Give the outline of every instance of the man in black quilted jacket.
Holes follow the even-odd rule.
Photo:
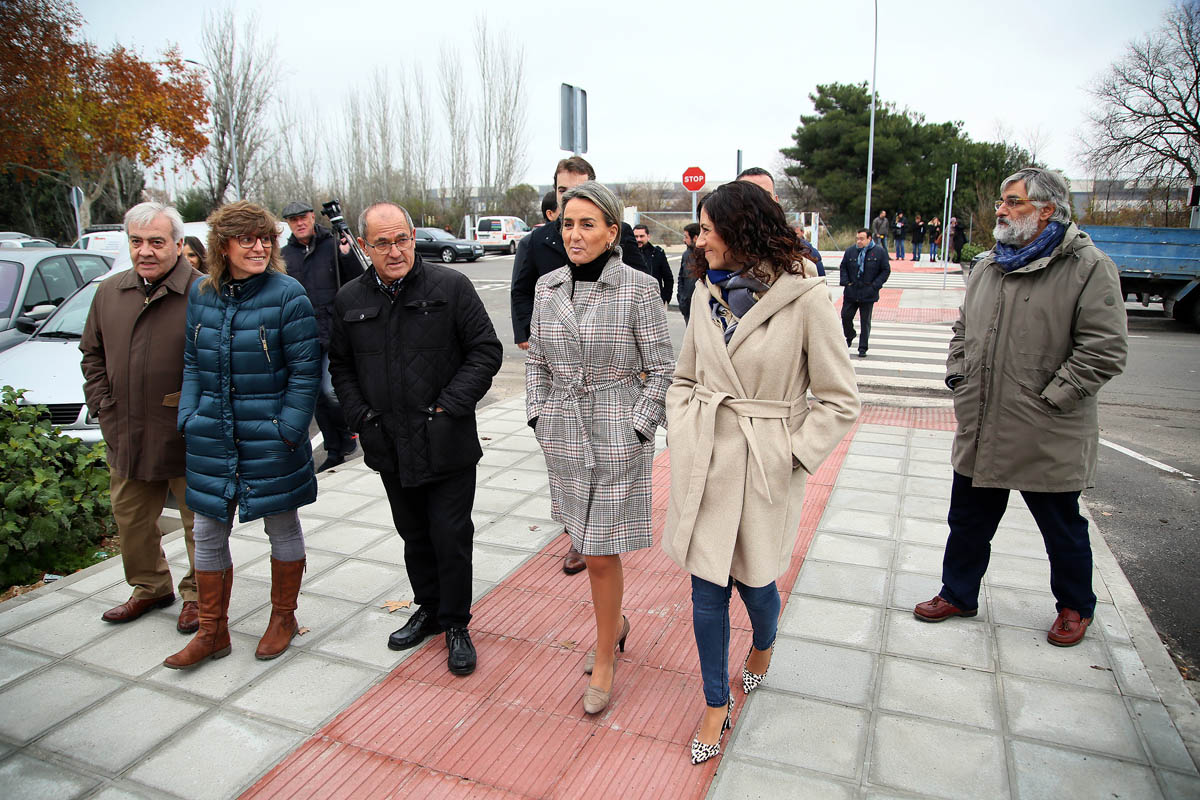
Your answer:
[[[469,635],[473,525],[471,519],[477,464],[482,454],[476,430],[475,410],[502,363],[502,346],[471,280],[453,269],[422,261],[415,251],[412,220],[405,208],[391,203],[375,203],[359,215],[359,242],[372,262],[372,268],[340,289],[334,305],[330,358],[332,380],[350,428],[358,433],[367,465],[380,473],[398,532],[404,541],[405,565],[418,608],[406,624],[390,636],[388,646],[396,651],[413,647],[434,633],[445,632],[450,672],[469,675],[476,667],[476,653]]]

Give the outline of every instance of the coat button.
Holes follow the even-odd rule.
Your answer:
[[[278,424],[278,423],[277,419],[273,418],[272,421],[273,424]]]
[[[361,313],[360,312],[359,320],[365,319],[365,314]]]

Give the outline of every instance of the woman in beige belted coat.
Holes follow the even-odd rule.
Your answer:
[[[607,705],[612,686],[616,647],[623,649],[630,625],[622,613],[623,577],[620,553],[651,546],[651,472],[656,428],[664,421],[664,397],[672,377],[672,348],[656,280],[622,263],[618,244],[622,205],[605,186],[590,180],[564,192],[559,219],[569,264],[538,279],[535,291],[529,353],[526,365],[527,418],[543,450],[550,481],[553,519],[562,523],[587,564],[597,628],[597,645],[584,670],[593,674],[583,700],[586,713],[598,713]]]
[[[722,186],[702,200],[694,262],[698,280],[692,302],[691,317],[667,399],[672,491],[662,545],[669,556],[692,575],[693,620],[707,709],[692,745],[692,761],[698,764],[718,754],[722,732],[729,727],[733,705],[728,676],[729,601],[735,584],[748,610],[755,638],[742,670],[743,689],[747,694],[760,684],[769,667],[780,607],[775,579],[787,569],[797,536],[806,480],[837,445],[857,417],[860,405],[840,326],[824,278],[804,278],[804,248],[773,198],[755,184],[736,182]]]

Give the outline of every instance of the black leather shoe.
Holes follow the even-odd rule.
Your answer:
[[[428,637],[442,631],[442,627],[438,624],[434,613],[424,607],[419,607],[404,626],[389,636],[388,647],[393,650],[403,650],[411,648],[419,644]]]
[[[317,469],[317,473],[320,473],[332,468],[339,466],[345,462],[345,456],[339,453],[328,453],[327,456]]]
[[[853,342],[857,336],[857,333],[855,332],[846,337],[846,342],[848,347],[852,346]]]
[[[476,651],[471,641],[467,628],[451,628],[446,631],[445,635],[448,651],[448,670],[455,675],[469,675],[475,670],[477,658]]]

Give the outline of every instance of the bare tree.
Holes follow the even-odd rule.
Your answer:
[[[1025,129],[1023,139],[1025,148],[1029,153],[1031,160],[1031,165],[1043,166],[1041,158],[1053,137],[1043,125],[1039,124]],[[999,139],[996,141],[1008,141],[1005,139]]]
[[[443,117],[447,140],[443,163],[443,186],[449,193],[449,199],[454,206],[465,207],[469,201],[471,188],[471,174],[469,144],[469,136],[472,125],[471,112],[465,94],[461,65],[456,54],[443,44],[439,59],[439,87],[443,110]]]
[[[430,175],[436,156],[432,114],[429,95],[422,68],[415,64],[411,71],[419,121],[415,140],[416,152],[415,156],[416,176],[422,204],[427,201],[427,194],[430,188]]]
[[[231,187],[237,192],[248,193],[258,186],[263,162],[269,154],[273,128],[269,124],[269,102],[279,83],[279,67],[274,40],[260,40],[258,34],[261,27],[257,16],[253,11],[240,21],[231,6],[206,16],[202,37],[202,49],[211,80],[209,99],[213,115],[213,130],[210,136],[210,148],[202,160],[209,192],[215,205],[220,205]],[[230,155],[235,152],[239,186],[234,185],[234,165]]]
[[[499,87],[494,84],[498,55],[494,49],[487,28],[487,19],[482,13],[476,16],[473,36],[478,77],[479,97],[475,118],[476,150],[478,165],[478,178],[482,199],[488,208],[492,208],[496,199],[496,193],[493,184],[493,157],[497,147],[496,135],[498,115],[505,102],[495,102],[494,98],[508,98],[506,94],[496,91]]]
[[[480,89],[475,120],[479,184],[488,205],[494,205],[525,172],[527,165],[527,104],[525,96],[525,55],[523,47],[511,45],[511,38],[494,38],[488,31],[486,18],[481,15],[476,18],[474,37],[476,61]]]
[[[274,121],[274,129],[282,134],[274,138],[275,145],[263,164],[257,195],[268,208],[278,212],[287,203],[298,200],[307,201],[316,209],[328,198],[329,188],[321,182],[328,178],[321,167],[324,162],[323,144],[329,132],[321,123],[321,119],[305,113],[314,106],[315,100],[304,102],[285,100],[277,105]]]
[[[1090,132],[1085,142],[1085,162],[1095,173],[1124,175],[1140,178],[1185,179],[1196,184],[1200,167],[1200,93],[1196,90],[1200,79],[1200,1],[1181,0],[1168,11],[1158,31],[1129,45],[1126,54],[1089,90],[1100,105],[1091,115]]]

